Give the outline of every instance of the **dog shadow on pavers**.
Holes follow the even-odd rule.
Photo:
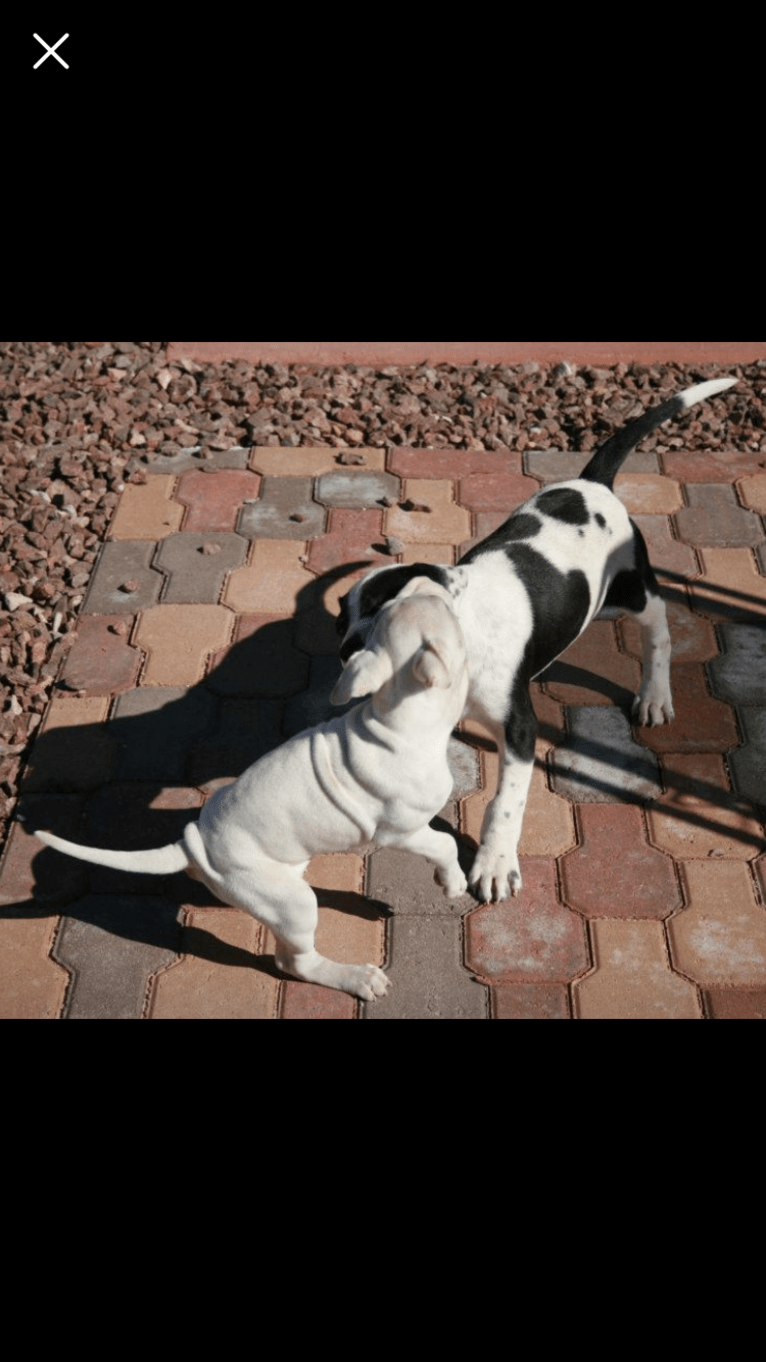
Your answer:
[[[131,851],[175,841],[215,789],[237,778],[248,766],[298,732],[353,708],[331,706],[329,695],[341,671],[334,617],[325,605],[325,593],[337,580],[369,565],[351,562],[316,579],[300,593],[295,614],[248,630],[257,617],[238,617],[239,639],[213,661],[204,680],[191,688],[137,687],[111,699],[108,721],[43,727],[34,741],[21,792],[18,822],[12,827],[0,881],[0,917],[65,916],[101,927],[106,932],[218,962],[277,974],[272,957],[254,956],[198,928],[181,928],[180,907],[222,906],[211,891],[182,872],[168,877],[122,872],[86,864],[40,846],[30,835],[37,827],[93,845]],[[388,905],[353,892],[315,886],[321,905],[372,921],[389,915]],[[53,694],[65,700],[84,696],[59,685]]]
[[[353,575],[368,564],[350,563],[318,577],[301,592],[293,617],[264,622],[238,617],[239,639],[212,663],[203,681],[187,689],[139,686],[112,699],[109,720],[83,724],[45,724],[35,739],[18,810],[25,824],[13,826],[0,881],[0,917],[63,916],[173,953],[192,953],[210,961],[277,974],[272,957],[254,956],[198,927],[184,928],[179,920],[182,906],[221,906],[208,889],[181,873],[166,877],[131,874],[91,866],[40,846],[28,834],[44,827],[72,840],[129,851],[174,842],[210,793],[297,732],[344,712],[330,705],[329,694],[340,672],[334,616],[324,598],[337,579]],[[540,679],[542,692],[553,683],[587,689],[603,699],[599,705],[564,703],[565,731],[541,716],[539,736],[553,745],[545,762],[547,781],[553,792],[571,800],[654,803],[668,790],[682,787],[686,801],[672,803],[673,817],[695,827],[722,833],[762,849],[762,830],[731,826],[731,811],[758,816],[757,801],[735,796],[710,780],[674,770],[672,751],[662,764],[630,723],[631,692],[618,682],[568,662],[565,654]],[[453,740],[450,757],[458,799],[476,790],[479,753],[494,748],[491,740],[461,733]],[[712,599],[720,602],[719,645],[723,656],[730,644],[725,626],[763,626],[763,615],[750,608],[750,598],[704,583]],[[374,921],[390,913],[387,904],[350,892],[318,888],[320,904]],[[461,866],[468,870],[475,845],[469,837],[458,837]],[[685,601],[686,578],[668,588],[667,597]],[[733,727],[730,747],[736,748],[744,739]],[[73,694],[59,685],[54,694],[66,701]],[[454,816],[433,826],[456,828]]]

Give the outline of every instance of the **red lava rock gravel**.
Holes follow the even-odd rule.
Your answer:
[[[186,360],[167,365],[163,342],[0,342],[0,845],[13,808],[29,744],[61,672],[93,566],[125,481],[146,482],[145,467],[154,460],[196,447],[201,468],[212,454],[243,446],[332,446],[340,466],[362,464],[364,447],[382,447],[588,451],[641,409],[692,383],[725,372],[740,377],[740,388],[697,409],[692,420],[657,431],[641,450],[712,451],[721,447],[724,420],[727,439],[753,454],[753,472],[766,466],[766,362],[733,368],[666,365],[575,369],[569,364],[482,365],[312,369],[297,365],[253,365],[241,360],[205,365]],[[220,546],[210,541],[199,552],[213,555]],[[126,579],[122,589],[130,593],[138,584]]]

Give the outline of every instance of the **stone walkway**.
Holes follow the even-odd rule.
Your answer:
[[[598,621],[534,687],[541,736],[521,846],[524,889],[519,900],[493,906],[444,899],[426,862],[392,849],[315,858],[308,873],[322,903],[318,946],[333,958],[383,964],[395,987],[375,1005],[278,975],[268,932],[182,875],[161,879],[100,870],[47,851],[16,823],[0,877],[0,1015],[7,1018],[335,1018],[339,1019],[754,1018],[766,1016],[766,863],[763,820],[766,815],[766,476],[742,455],[633,455],[615,489],[643,530],[669,597],[676,721],[657,730],[632,730],[626,715],[639,678],[638,632],[627,622]],[[333,617],[355,571],[391,560],[451,562],[540,485],[579,472],[583,456],[454,450],[361,450],[359,465],[345,465],[331,448],[266,448],[154,461],[143,482],[126,485],[84,603],[75,644],[37,739],[23,789],[27,816],[65,836],[126,849],[172,841],[210,792],[291,734],[330,715],[328,696],[339,667]],[[493,781],[497,754],[477,731],[453,740],[454,800],[443,815],[461,834],[467,866]]]

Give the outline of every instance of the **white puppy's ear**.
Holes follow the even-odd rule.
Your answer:
[[[412,665],[414,677],[425,687],[440,687],[445,688],[450,685],[450,674],[445,658],[445,649],[433,642],[426,642],[415,656]]]
[[[331,704],[342,705],[354,698],[360,698],[375,692],[394,675],[390,657],[387,652],[364,649],[354,654],[347,664],[330,695]]]

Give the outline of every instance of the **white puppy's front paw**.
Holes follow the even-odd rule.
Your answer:
[[[633,721],[642,726],[657,726],[671,722],[674,718],[674,711],[671,697],[669,692],[653,692],[641,693],[636,696],[633,703],[632,714]]]
[[[498,902],[516,896],[522,887],[522,879],[517,856],[506,853],[490,853],[485,848],[480,847],[473,864],[469,880],[470,887],[482,902]]]

